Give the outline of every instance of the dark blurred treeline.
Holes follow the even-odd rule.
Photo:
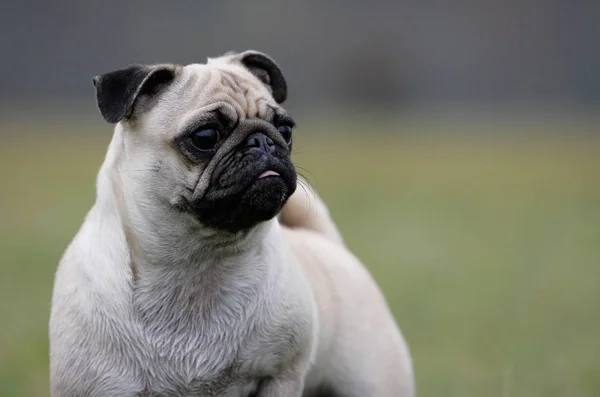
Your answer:
[[[279,62],[287,76],[293,103],[300,107],[334,103],[341,105],[407,105],[423,103],[532,103],[591,104],[600,102],[600,0],[380,0],[364,1],[320,0],[284,1],[266,0],[244,1],[223,0],[217,1],[112,0],[98,1],[65,0],[39,1],[1,1],[0,22],[0,101],[5,104],[93,101],[91,79],[93,75],[135,63],[170,62],[186,63],[200,62],[229,50],[257,49],[268,53]]]

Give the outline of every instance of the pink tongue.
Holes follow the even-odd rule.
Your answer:
[[[270,176],[280,176],[280,174],[276,172],[271,170],[268,170],[259,175],[258,179],[261,179]]]

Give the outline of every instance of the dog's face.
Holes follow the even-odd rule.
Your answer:
[[[247,230],[276,216],[296,188],[297,176],[290,156],[294,123],[290,116],[281,106],[286,97],[286,83],[280,70],[270,58],[258,52],[248,51],[208,60],[207,64],[175,65],[136,65],[94,78],[99,108],[104,118],[111,123],[119,123],[116,132],[122,135],[122,143],[114,165],[121,179],[127,200],[133,201],[145,217],[158,212],[162,218],[172,215],[179,222],[190,222],[215,230],[233,232]]]

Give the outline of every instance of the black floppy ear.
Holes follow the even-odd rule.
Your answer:
[[[269,88],[275,101],[281,104],[286,100],[287,94],[287,84],[282,72],[273,59],[263,53],[249,50],[240,54],[240,61],[243,65]]]
[[[150,97],[156,95],[167,85],[172,82],[177,69],[175,65],[130,65],[129,67],[97,76],[93,78],[93,83],[96,89],[97,103],[100,111],[105,120],[110,123],[117,123],[123,119],[131,116],[137,99],[142,96],[146,96]]]

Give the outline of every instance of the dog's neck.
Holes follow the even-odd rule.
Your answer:
[[[251,319],[285,270],[287,252],[278,220],[274,219],[263,223],[248,232],[235,235],[226,235],[190,227],[186,234],[176,235],[182,228],[169,226],[169,219],[165,219],[166,226],[154,225],[155,218],[147,219],[135,203],[128,203],[119,173],[115,167],[113,155],[108,155],[98,177],[98,194],[89,225],[94,225],[93,238],[84,239],[88,245],[82,247],[87,250],[95,250],[93,240],[110,242],[112,254],[100,261],[108,267],[103,271],[108,299],[119,290],[130,297],[131,306],[123,307],[115,302],[114,309],[117,315],[137,319],[156,348],[169,353],[179,341],[178,349],[185,349],[191,336],[205,335],[208,328],[215,334],[229,335],[236,329],[246,329],[235,325]],[[119,272],[125,277],[109,276]],[[208,327],[201,332],[199,327]]]
[[[151,247],[144,247],[144,253],[152,252],[154,259],[161,258],[158,262],[148,259],[147,255],[141,259],[133,258],[134,276],[134,287],[132,293],[133,313],[142,323],[157,350],[171,351],[176,344],[174,340],[189,341],[190,335],[201,335],[209,330],[214,335],[226,335],[246,328],[235,325],[247,323],[256,312],[264,298],[279,277],[284,263],[279,225],[274,222],[267,222],[249,236],[245,236],[239,248],[197,250],[186,236],[181,243],[166,247],[170,254],[157,256]],[[168,334],[173,338],[163,338]]]

